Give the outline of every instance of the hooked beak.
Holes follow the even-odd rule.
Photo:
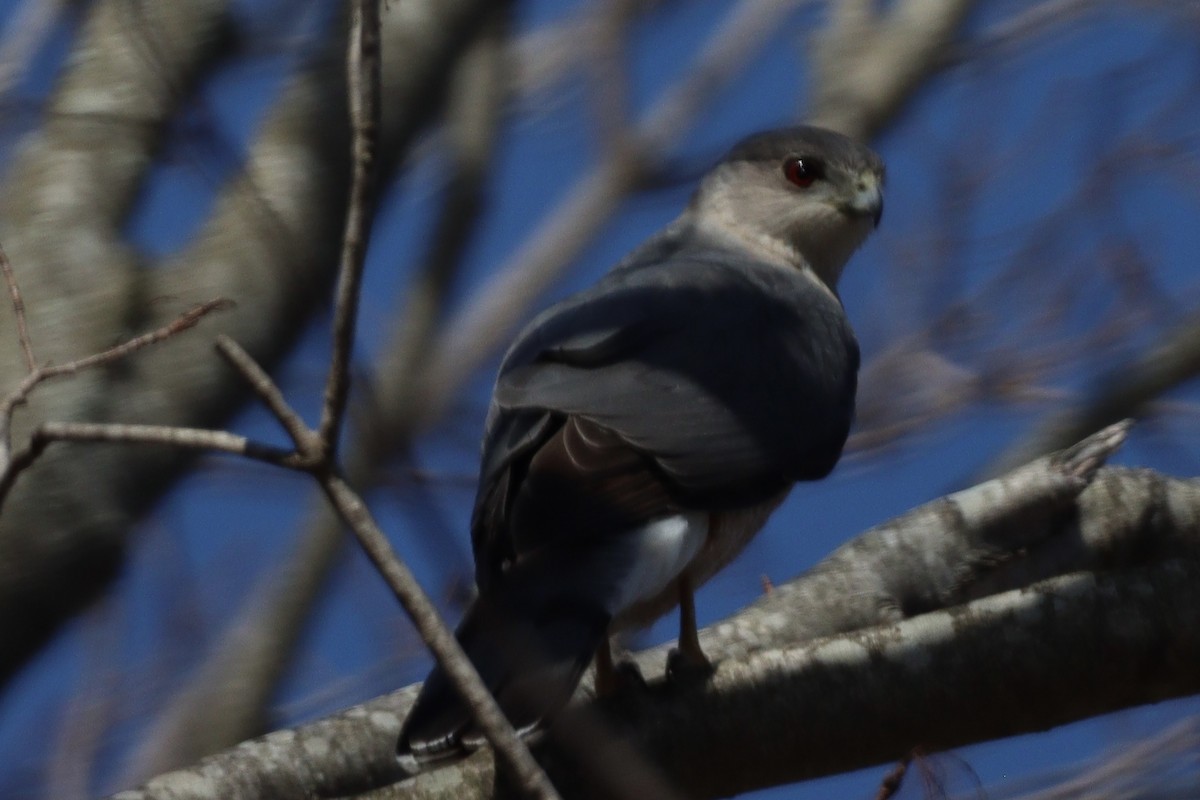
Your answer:
[[[866,173],[861,175],[856,183],[854,194],[843,210],[853,216],[870,217],[877,228],[883,214],[883,196],[880,178],[874,173]]]

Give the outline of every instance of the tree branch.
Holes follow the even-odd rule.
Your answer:
[[[268,569],[178,694],[158,713],[116,785],[130,786],[262,733],[276,681],[292,658],[328,575],[348,541],[340,521],[321,497],[302,516],[306,521],[291,552]],[[405,295],[404,307],[356,412],[345,446],[344,470],[347,482],[365,492],[379,484],[384,467],[396,449],[398,434],[410,430],[411,405],[418,400],[415,379],[442,311],[444,297],[453,280],[482,205],[506,72],[502,57],[505,25],[487,24],[457,64],[447,100],[445,142],[452,167],[429,255]],[[311,433],[302,419],[293,413],[274,383],[257,375],[257,364],[233,341],[219,335],[216,346],[239,370],[258,396],[284,424],[293,442],[300,443]]]
[[[345,88],[327,50],[285,88],[250,148],[246,167],[222,189],[193,243],[151,270],[142,271],[120,240],[129,197],[151,161],[160,123],[169,118],[187,82],[222,43],[225,2],[151,3],[97,2],[76,57],[67,67],[44,128],[14,165],[3,205],[6,245],[15,264],[27,264],[32,281],[22,283],[25,303],[40,313],[29,322],[41,358],[95,350],[123,337],[131,318],[164,313],[145,298],[207,298],[218,292],[240,303],[223,321],[224,331],[268,367],[285,353],[333,276],[350,175],[348,126],[328,122],[346,104]],[[81,461],[64,449],[50,451],[18,482],[0,518],[0,625],[8,637],[0,653],[0,683],[13,672],[61,622],[95,596],[115,573],[135,520],[170,484],[186,461],[178,450],[143,448],[98,448]],[[225,367],[209,358],[209,343],[195,341],[164,355],[147,351],[130,371],[95,371],[66,390],[42,392],[24,420],[30,430],[45,419],[212,427],[233,412],[247,393]],[[387,178],[409,143],[439,107],[447,75],[491,4],[485,0],[414,0],[384,15],[384,94],[389,98],[381,130],[381,179]],[[147,70],[145,45],[129,40],[156,36],[152,50],[165,61]],[[0,364],[24,364],[13,336],[11,357]],[[128,13],[135,8],[146,12],[133,26]]]
[[[1141,415],[1145,405],[1200,373],[1200,322],[1190,319],[1161,335],[1158,341],[1138,357],[1115,368],[1084,403],[1052,415],[1034,430],[1028,438],[1015,444],[999,456],[991,470],[995,472],[1003,471],[1018,463],[1062,446],[1064,441],[1073,441],[1117,419]]]
[[[349,106],[353,145],[353,166],[348,210],[345,223],[335,297],[331,356],[319,429],[319,438],[325,453],[335,452],[349,392],[349,368],[356,323],[362,277],[374,206],[375,161],[378,144],[380,112],[380,78],[381,68],[379,3],[383,0],[361,0],[353,4],[350,54],[347,65]]]
[[[776,589],[744,611],[704,629],[702,642],[719,664],[713,683],[697,687],[656,684],[651,692],[599,706],[637,752],[648,753],[680,787],[704,798],[900,758],[916,745],[947,747],[1057,724],[1121,707],[1200,691],[1200,633],[1188,621],[1200,612],[1200,540],[1200,481],[1177,480],[1143,470],[1099,468],[1126,432],[1120,426],[1002,478],[933,502],[862,535],[805,575]],[[410,687],[334,717],[247,744],[119,796],[121,800],[178,799],[215,795],[237,800],[275,796],[285,775],[301,775],[309,791],[346,795],[361,791],[371,780],[394,780],[393,739],[418,687]],[[1087,569],[1100,559],[1120,572],[1066,574],[1040,584],[929,613],[929,603],[953,604],[980,591],[985,579],[1030,577],[1008,567],[1032,545],[1071,540],[1082,563],[1059,561],[1066,570]],[[473,758],[367,795],[374,798],[491,797],[491,761],[479,753]],[[638,656],[639,664],[660,671],[666,645]],[[570,774],[551,772],[567,796],[575,796]],[[336,740],[329,757],[312,756]],[[847,609],[826,619],[839,600]]]
[[[884,7],[868,0],[840,0],[831,7],[831,23],[812,38],[813,95],[809,117],[816,123],[865,141],[873,139],[887,120],[894,118],[898,110],[907,103],[930,74],[946,66],[945,55],[967,13],[976,5],[976,0],[902,0]]]

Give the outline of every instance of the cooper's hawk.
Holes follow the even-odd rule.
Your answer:
[[[522,331],[503,361],[488,414],[472,531],[479,594],[457,631],[458,639],[516,728],[531,731],[566,703],[594,654],[606,655],[611,630],[646,623],[680,603],[681,631],[674,667],[707,666],[696,635],[692,591],[740,552],[795,482],[828,475],[840,456],[853,414],[859,351],[835,288],[844,264],[881,219],[884,167],[876,153],[836,133],[811,127],[793,127],[754,135],[739,143],[703,180],[688,207],[674,222],[623,260],[596,285],[549,308]],[[401,732],[398,753],[410,767],[469,749],[476,739],[471,715],[440,669],[433,670]]]

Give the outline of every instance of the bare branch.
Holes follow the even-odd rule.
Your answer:
[[[20,472],[31,465],[44,449],[45,443],[35,441],[16,455],[12,456],[11,427],[15,409],[26,402],[31,392],[40,384],[48,380],[74,375],[86,369],[111,363],[178,334],[193,327],[211,312],[230,307],[233,303],[224,299],[216,299],[190,309],[166,325],[101,352],[56,366],[33,367],[27,376],[7,395],[0,401],[0,507]],[[33,359],[27,334],[24,330],[24,314],[18,286],[6,259],[0,250],[0,258],[17,313],[18,327],[23,333],[22,342],[28,358]]]
[[[266,366],[279,361],[304,326],[298,323],[326,300],[336,261],[350,175],[350,126],[330,117],[346,107],[345,80],[321,52],[287,82],[249,147],[245,167],[228,178],[191,243],[152,269],[144,269],[123,241],[129,204],[160,147],[161,122],[173,116],[182,89],[231,42],[227,0],[160,3],[96,0],[62,78],[46,123],[13,164],[1,207],[8,251],[15,264],[31,264],[21,275],[25,302],[39,313],[29,321],[40,359],[91,352],[121,338],[133,318],[156,311],[144,298],[207,299],[216,288],[239,301],[239,310],[223,321],[223,330]],[[105,448],[92,459],[74,459],[54,447],[19,482],[0,519],[0,625],[7,633],[0,651],[0,681],[10,676],[61,623],[106,588],[122,558],[136,517],[177,478],[188,459],[172,448]],[[47,418],[212,427],[234,411],[246,393],[239,379],[222,364],[204,357],[211,343],[186,339],[180,349],[161,355],[153,349],[129,372],[94,371],[76,388],[39,392],[30,427]],[[411,142],[439,108],[449,69],[493,4],[485,0],[414,0],[392,6],[384,18],[384,90],[387,97],[379,158],[385,176],[392,172]],[[147,69],[146,47],[129,40],[153,35],[155,53],[166,54],[163,70]],[[24,362],[12,335],[5,381]],[[64,497],[48,508],[47,491]]]
[[[33,445],[43,449],[48,443],[59,441],[158,444],[190,449],[224,452],[290,468],[303,468],[307,464],[294,452],[255,442],[244,436],[223,431],[206,429],[150,425],[90,423],[46,422],[33,435]]]
[[[4,279],[8,287],[14,312],[19,342],[23,352],[28,372],[33,372],[36,368],[36,362],[33,352],[27,326],[24,304],[17,281],[10,262],[2,247],[0,247],[0,268],[3,272]]]
[[[343,236],[334,308],[333,345],[319,429],[320,439],[329,458],[336,450],[349,390],[349,368],[354,336],[361,282],[374,204],[375,164],[380,122],[380,76],[381,72],[379,0],[360,0],[354,4],[347,69],[349,106],[353,138],[353,164],[348,208]]]
[[[136,337],[99,353],[60,365],[46,366],[39,371],[41,380],[72,375],[82,370],[112,362],[192,328],[211,312],[231,308],[235,305],[230,299],[218,298],[198,305],[188,310],[172,321],[154,330]]]
[[[917,745],[940,749],[1046,727],[1115,709],[1200,691],[1200,639],[1185,610],[1200,608],[1200,580],[1194,561],[1170,561],[1131,572],[1067,575],[1030,588],[985,598],[964,606],[814,642],[720,661],[712,681],[703,687],[665,686],[616,699],[613,720],[638,752],[654,754],[671,779],[695,797],[722,797],[760,787],[840,772],[897,758]],[[117,795],[117,800],[177,800],[217,796],[230,800],[251,800],[276,796],[284,776],[320,774],[318,786],[361,784],[363,771],[378,774],[387,761],[363,765],[365,753],[388,753],[402,714],[416,696],[414,686],[332,718],[250,743],[149,783],[143,790]],[[482,751],[467,761],[362,796],[366,799],[490,799],[491,762]],[[335,742],[339,760],[350,748],[357,773],[342,775],[336,761],[313,762],[322,742]],[[584,789],[562,775],[564,792]],[[1146,657],[1169,647],[1160,659]]]
[[[702,797],[895,759],[920,744],[938,747],[1030,729],[1173,693],[1195,691],[1200,644],[1180,610],[1200,607],[1194,563],[1152,559],[1165,548],[1155,538],[1177,537],[1180,545],[1199,550],[1200,482],[1176,480],[1145,471],[1100,469],[1100,463],[1124,438],[1125,426],[1118,426],[1061,454],[1026,465],[1015,473],[929,504],[868,532],[807,574],[779,587],[746,610],[704,629],[703,646],[720,660],[717,681],[705,688],[673,686],[619,699],[620,730],[638,753],[664,753],[670,778]],[[275,796],[283,775],[303,775],[311,791],[347,794],[363,790],[366,773],[395,781],[392,746],[399,721],[417,694],[414,686],[332,718],[288,732],[286,746],[269,737],[206,760],[194,768],[163,776],[121,800],[215,796],[239,800]],[[986,571],[1002,553],[1020,552],[1029,542],[1081,536],[1127,571],[1105,577],[1079,574],[932,614],[922,612],[963,599],[963,576]],[[374,798],[490,797],[491,763],[482,752],[464,762],[370,794]],[[1156,660],[1154,679],[1130,679],[1123,670],[1144,671],[1150,641],[1179,643],[1172,657]],[[1019,722],[1014,709],[981,685],[998,681],[1029,688]],[[637,656],[646,674],[660,674],[666,645]],[[1124,549],[1152,555],[1146,566],[1111,554],[1120,549]],[[317,760],[321,742],[337,740],[337,759]],[[1102,638],[1106,659],[1089,658],[1096,646],[1073,637]],[[575,789],[571,776],[555,773],[565,793]],[[855,629],[859,631],[814,643],[814,637]],[[912,593],[931,583],[932,602]],[[1061,565],[1068,571],[1089,567],[1087,560]],[[825,593],[804,588],[814,582],[831,588]],[[957,661],[965,640],[969,663]],[[339,766],[344,757],[354,764],[352,773]],[[256,775],[254,788],[242,782],[245,775]],[[852,599],[849,615],[836,610]],[[1157,519],[1154,532],[1142,522]]]
[[[315,452],[319,443],[313,431],[309,429],[297,412],[288,404],[280,389],[261,366],[234,340],[222,334],[216,338],[215,346],[219,353],[234,367],[281,424],[292,440],[298,452],[311,457],[320,455]]]
[[[312,611],[343,548],[350,543],[339,520],[322,496],[300,517],[307,521],[295,537],[292,551],[270,566],[186,684],[157,716],[117,785],[132,785],[261,733],[277,678],[293,658]],[[345,480],[364,491],[382,482],[384,465],[409,427],[410,404],[418,400],[420,366],[482,206],[506,75],[503,53],[505,25],[488,24],[456,65],[447,100],[445,142],[451,167],[444,200],[426,262],[404,295],[405,306],[371,380],[367,400],[359,402],[345,449]],[[258,366],[235,342],[219,335],[217,345],[273,413],[288,426],[288,432],[300,450],[305,437],[316,438]]]
[[[967,12],[977,4],[977,0],[905,0],[885,6],[861,0],[840,0],[832,5],[831,23],[813,38],[813,96],[811,116],[815,122],[863,140],[871,140],[911,97],[929,74],[945,66],[945,53]]]
[[[1074,440],[1122,417],[1141,415],[1144,405],[1200,373],[1200,324],[1191,319],[1162,335],[1157,343],[1146,350],[1140,357],[1113,370],[1098,390],[1080,407],[1068,409],[1048,419],[1024,441],[1018,442],[998,458],[991,470],[1000,472],[1011,465],[1062,446],[1062,442]]]
[[[476,720],[489,742],[509,766],[520,786],[535,797],[553,800],[558,794],[505,717],[450,631],[407,567],[399,560],[363,502],[343,480],[331,474],[321,476],[321,485],[331,503],[346,524],[353,530],[368,556],[398,598],[447,675],[469,705]]]

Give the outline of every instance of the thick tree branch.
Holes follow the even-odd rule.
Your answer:
[[[702,636],[707,652],[720,661],[717,677],[707,688],[659,686],[644,696],[628,696],[608,709],[639,752],[653,753],[678,785],[705,797],[899,758],[916,745],[946,747],[1053,725],[1120,707],[1200,691],[1200,639],[1187,621],[1200,612],[1196,530],[1200,530],[1200,482],[1173,479],[1147,471],[1097,468],[1125,435],[1120,426],[1013,474],[923,506],[854,540],[809,573],[776,589],[743,612],[709,627]],[[220,796],[240,800],[273,796],[285,775],[304,774],[314,792],[353,794],[374,779],[394,780],[393,739],[418,687],[410,687],[334,717],[242,746],[120,796],[123,800]],[[934,604],[952,604],[981,591],[984,580],[1019,582],[1031,576],[1010,568],[1030,544],[1069,541],[1080,561],[1057,560],[1055,566],[1072,572],[1102,562],[1120,572],[1062,575],[1045,583],[923,615]],[[490,762],[481,755],[377,792],[372,797],[491,797]],[[643,666],[661,665],[665,646],[638,657]],[[554,773],[567,796],[573,796],[569,775]],[[812,639],[848,628],[858,628],[820,642]],[[332,758],[311,756],[333,746]]]
[[[946,66],[946,55],[966,14],[976,5],[976,0],[902,0],[884,7],[869,0],[840,0],[833,4],[831,23],[812,39],[813,63],[813,94],[810,117],[816,123],[865,141],[872,139],[924,83],[928,76]]]
[[[716,797],[892,761],[918,745],[934,750],[1038,730],[1125,707],[1200,692],[1200,630],[1192,622],[1200,605],[1200,571],[1195,560],[1164,562],[1143,570],[1099,575],[1075,574],[891,625],[858,631],[796,648],[758,653],[744,661],[722,662],[711,684],[695,692],[665,687],[618,713],[628,722],[623,731],[692,797]],[[563,783],[566,796],[577,796]]]

